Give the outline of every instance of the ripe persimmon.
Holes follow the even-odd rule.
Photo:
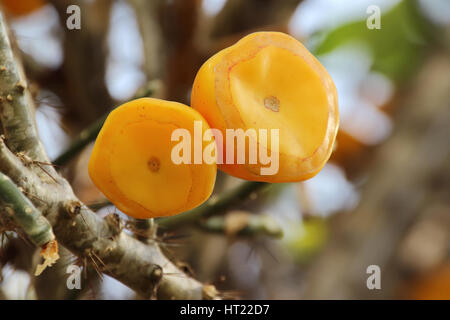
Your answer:
[[[335,86],[329,74],[316,58],[298,41],[289,35],[278,32],[257,32],[243,38],[235,44],[221,51],[205,62],[197,74],[193,86],[191,98],[191,106],[200,112],[212,128],[220,130],[225,140],[227,129],[279,130],[279,151],[272,147],[273,141],[265,143],[259,139],[260,135],[256,136],[258,148],[279,153],[279,168],[275,174],[265,175],[261,171],[266,165],[259,154],[257,163],[218,162],[220,169],[231,175],[248,180],[271,182],[288,182],[305,180],[318,173],[330,156],[337,131],[339,121],[337,95]],[[236,144],[225,141],[223,150],[225,159],[227,153],[238,154]],[[248,146],[253,138],[247,136]]]
[[[207,199],[212,192],[217,171],[216,163],[208,163],[204,161],[200,163],[175,163],[172,158],[172,151],[177,143],[171,139],[174,130],[182,128],[194,136],[194,122],[200,123],[204,129],[209,129],[208,124],[198,112],[187,106],[179,103],[150,98],[141,98],[126,103],[113,110],[107,118],[98,136],[93,149],[88,168],[90,176],[94,183],[117,208],[129,215],[136,218],[147,218],[174,215],[196,207]],[[203,151],[207,145],[205,141],[201,140],[199,149]],[[195,143],[188,147],[194,149]],[[195,152],[189,152],[192,156]]]

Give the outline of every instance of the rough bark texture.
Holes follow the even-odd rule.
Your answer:
[[[35,133],[36,131],[33,115],[34,110],[23,108],[23,105],[32,106],[32,98],[27,87],[23,70],[12,50],[11,42],[8,36],[8,29],[3,20],[0,24],[0,53],[0,101],[1,105],[0,114],[2,122],[2,132],[6,135],[9,148],[14,152],[23,152],[37,160],[43,161],[42,152],[43,146]]]

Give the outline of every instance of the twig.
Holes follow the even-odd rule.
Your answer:
[[[91,142],[95,140],[106,119],[107,115],[104,115],[79,133],[72,141],[66,150],[61,153],[52,163],[58,166],[61,166],[66,164],[80,152]]]
[[[267,236],[275,238],[280,238],[283,236],[283,232],[277,221],[270,216],[266,215],[258,215],[240,211],[236,212],[231,212],[224,216],[214,216],[199,224],[205,231],[219,233],[224,233],[230,236],[248,236],[252,237],[257,236]]]
[[[253,193],[268,185],[268,183],[248,181],[241,184],[241,185],[227,192],[224,192],[218,199],[213,196],[206,202],[202,205],[194,209],[178,215],[174,216],[157,219],[158,226],[165,230],[177,227],[177,226],[184,225],[199,221],[200,219],[208,217],[214,214],[222,213],[233,205],[248,198]]]

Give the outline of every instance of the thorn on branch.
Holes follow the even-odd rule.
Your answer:
[[[71,218],[73,218],[79,214],[80,214],[82,205],[80,202],[76,201],[69,201],[64,204],[64,211],[68,213],[69,214]]]
[[[112,213],[107,215],[104,219],[108,225],[110,230],[112,234],[112,240],[113,240],[118,237],[124,228],[125,226],[124,222],[121,219],[118,214],[114,213]]]
[[[162,280],[163,274],[163,269],[158,265],[157,265],[154,264],[149,267],[149,277],[152,284],[156,286]]]
[[[34,160],[23,152],[18,152],[16,155],[22,162],[25,166],[30,167],[31,165],[35,165],[39,167],[42,171],[56,183],[59,184],[59,183],[56,178],[41,165],[53,165],[50,163],[48,163]]]
[[[17,82],[16,85],[17,90],[21,95],[24,92],[27,87],[26,83],[25,82],[21,80],[22,81]]]
[[[153,264],[149,266],[149,270],[148,272],[150,281],[152,285],[152,292],[150,298],[152,299],[156,299],[158,290],[162,279],[163,277],[163,270],[159,265]]]

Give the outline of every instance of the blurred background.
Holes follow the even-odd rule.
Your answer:
[[[446,0],[282,0],[52,0],[0,0],[19,48],[37,105],[36,116],[39,132],[48,153],[71,183],[80,199],[87,204],[98,204],[105,200],[89,179],[86,169],[92,144],[79,153],[60,158],[73,139],[77,138],[113,108],[145,91],[157,97],[189,104],[190,90],[197,70],[207,58],[251,32],[265,30],[286,32],[297,38],[318,58],[332,76],[338,91],[341,124],[334,151],[329,162],[317,176],[305,182],[269,185],[225,213],[225,222],[240,220],[226,218],[249,214],[270,224],[270,229],[241,236],[230,223],[223,228],[216,228],[213,220],[201,227],[181,225],[171,230],[159,230],[160,242],[167,254],[182,268],[203,282],[214,284],[228,298],[275,299],[450,299],[450,1]],[[66,289],[66,266],[77,260],[62,247],[60,261],[39,277],[32,276],[39,255],[32,246],[12,232],[0,236],[0,299],[137,299],[135,293],[112,278],[98,275],[93,268],[84,266],[82,291]],[[75,3],[81,10],[81,29],[72,31],[66,27],[67,7]],[[213,198],[242,182],[238,179],[219,173]],[[381,290],[369,290],[366,284],[369,265],[379,266],[381,271]],[[106,203],[97,212],[101,215],[119,211]],[[379,9],[381,28],[370,28]]]

